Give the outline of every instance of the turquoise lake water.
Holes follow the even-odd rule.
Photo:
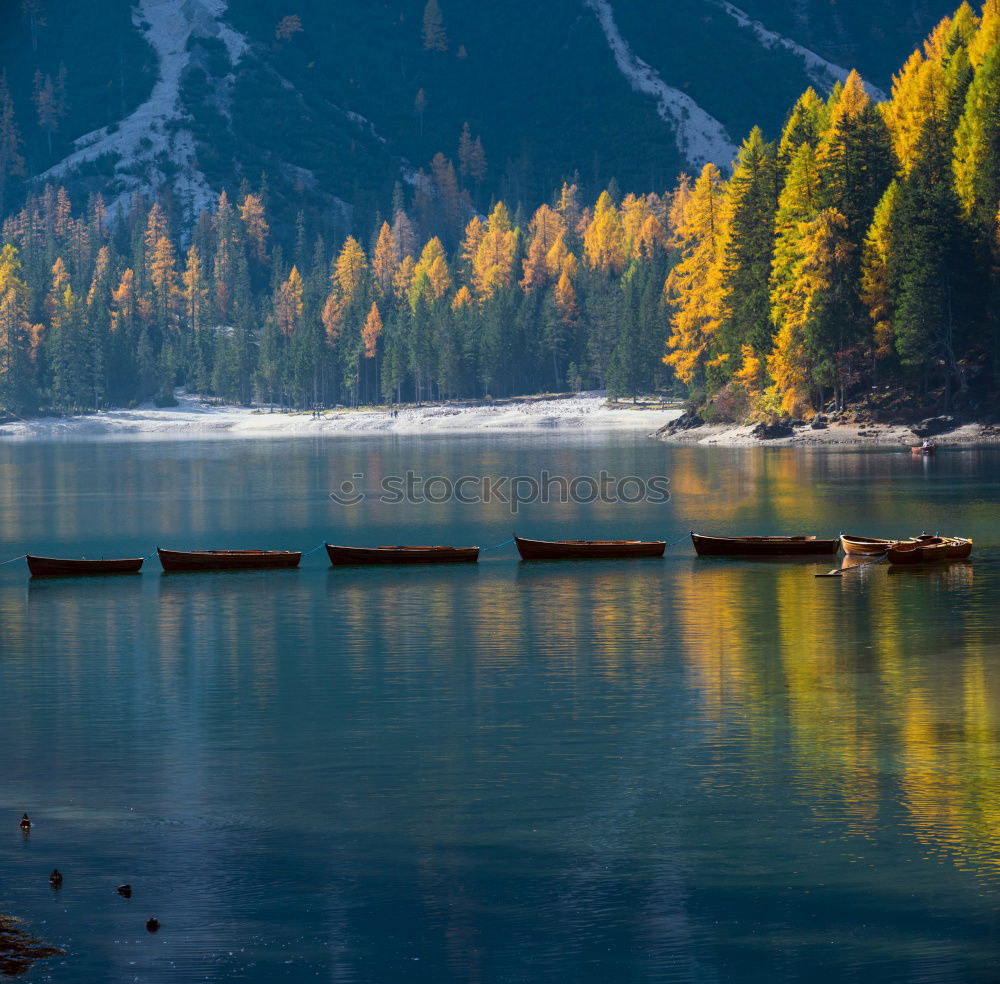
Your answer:
[[[972,563],[896,573],[881,565],[822,580],[834,560],[762,562],[698,559],[685,541],[660,560],[521,564],[511,544],[485,551],[478,566],[331,570],[322,550],[306,556],[299,571],[162,575],[154,557],[139,577],[30,581],[22,561],[0,568],[0,911],[21,917],[32,934],[67,951],[26,978],[59,982],[322,981],[350,982],[997,981],[1000,950],[1000,450],[943,452],[928,462],[885,451],[671,448],[636,436],[598,437],[0,444],[0,561],[19,554],[143,556],[156,546],[311,549],[324,541],[366,545],[405,543],[501,544],[513,531],[542,538],[621,536],[676,540],[687,532],[904,535],[935,529],[976,538]],[[380,503],[380,482],[409,470],[421,477],[595,475],[670,478],[670,502],[530,504]],[[328,497],[349,480],[368,497],[352,507]],[[27,809],[35,826],[25,839],[16,822]],[[66,878],[58,893],[47,882],[56,865]]]

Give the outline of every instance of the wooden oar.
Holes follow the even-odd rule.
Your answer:
[[[854,570],[862,568],[885,558],[889,552],[888,550],[868,561],[845,568],[834,569],[828,572],[815,574],[814,577],[828,577],[841,576],[845,573]]]

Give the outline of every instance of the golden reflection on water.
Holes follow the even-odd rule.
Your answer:
[[[993,879],[1000,871],[1000,654],[987,626],[931,623],[915,603],[927,604],[927,591],[960,597],[974,589],[972,564],[955,564],[910,575],[889,574],[884,564],[825,580],[812,576],[830,562],[767,564],[672,559],[640,563],[516,565],[502,571],[342,571],[239,576],[155,575],[156,623],[143,626],[139,603],[150,576],[114,582],[115,596],[95,621],[94,594],[76,582],[9,586],[0,595],[6,658],[26,649],[39,620],[58,620],[63,647],[56,657],[65,694],[78,693],[93,670],[96,651],[111,679],[145,632],[151,643],[158,700],[181,716],[198,697],[198,661],[211,661],[214,686],[251,694],[257,707],[268,708],[281,696],[281,661],[289,612],[302,611],[297,646],[318,660],[340,659],[358,685],[404,688],[412,660],[424,660],[427,671],[453,682],[468,677],[464,694],[486,707],[510,682],[537,668],[569,692],[582,677],[643,691],[655,686],[664,664],[678,658],[698,699],[703,727],[720,754],[736,745],[742,750],[744,776],[705,769],[702,783],[788,782],[791,799],[843,836],[874,838],[887,823],[893,785],[916,837],[926,850]],[[316,590],[351,642],[340,652],[327,649]],[[456,926],[454,944],[461,950],[464,928]]]
[[[79,694],[98,663],[112,680],[127,660],[146,659],[157,700],[181,718],[193,716],[206,686],[250,696],[258,709],[272,709],[292,687],[282,669],[291,647],[307,680],[319,675],[324,661],[337,661],[358,688],[394,696],[420,671],[471,705],[487,742],[512,723],[490,715],[490,703],[532,673],[578,700],[581,687],[628,687],[652,701],[668,667],[678,665],[696,702],[709,759],[698,782],[738,787],[757,782],[785,785],[793,802],[844,838],[879,838],[901,804],[908,825],[926,853],[995,880],[1000,871],[1000,663],[994,619],[970,620],[963,612],[981,587],[972,562],[909,570],[875,563],[825,580],[812,575],[839,565],[834,557],[779,564],[698,560],[681,543],[661,562],[518,565],[439,571],[345,571],[236,576],[161,576],[152,570],[127,584],[116,580],[111,604],[76,583],[2,586],[0,598],[4,659],[13,666],[46,625],[59,625],[57,659],[64,694]],[[816,492],[868,474],[862,534],[898,535],[901,506],[919,495],[877,480],[884,462],[874,456],[683,448],[670,452],[672,500],[647,531],[667,538],[688,530],[836,534],[844,519],[843,496]],[[325,513],[324,494],[362,467],[349,458],[271,460],[252,483],[230,467],[234,488],[218,488],[209,470],[187,464],[187,494],[156,497],[159,527],[187,530],[190,538],[228,539],[247,522],[229,500],[254,499],[268,516],[279,510],[286,526],[307,528],[321,515],[336,515],[339,527],[383,542],[387,521],[373,531],[363,510]],[[90,528],[140,536],[150,502],[118,493],[114,515],[94,515],[96,488],[87,491],[83,464],[38,456],[18,470],[0,469],[4,521],[27,537],[57,534],[71,540]],[[368,491],[400,469],[399,453],[373,449],[363,461]],[[473,973],[476,943],[468,926],[455,924],[449,933],[455,961]],[[455,502],[427,508],[433,529],[462,529],[470,514]],[[123,461],[119,470],[101,472],[119,493],[142,486],[142,462]],[[280,472],[282,488],[310,488],[316,495],[272,503],[261,490]],[[517,526],[504,504],[479,507],[483,529]],[[478,471],[504,473],[511,458],[487,453],[477,463]],[[993,519],[983,502],[969,501],[958,515],[962,521]],[[586,513],[590,521],[616,520],[616,507],[603,504]],[[431,858],[427,878],[445,878],[446,860]],[[454,891],[450,881],[427,894],[438,899]],[[331,644],[331,620],[338,626],[336,649]],[[724,767],[737,752],[740,768]]]
[[[786,726],[793,796],[820,820],[837,823],[842,836],[873,837],[893,820],[886,814],[886,784],[897,780],[910,825],[930,853],[941,853],[991,879],[1000,873],[1000,652],[971,629],[963,645],[939,625],[927,636],[948,640],[954,651],[941,653],[922,645],[921,619],[928,619],[900,589],[912,576],[890,574],[885,564],[836,579],[816,580],[810,567],[794,564],[779,566],[708,561],[695,563],[691,576],[676,579],[674,592],[676,627],[693,684],[702,695],[706,723],[719,735],[731,730],[736,720],[745,735],[749,771],[769,771],[776,752],[777,731]],[[911,575],[939,592],[968,591],[974,583],[972,564],[953,564]],[[862,592],[847,579],[864,580]]]

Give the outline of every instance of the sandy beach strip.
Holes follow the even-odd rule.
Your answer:
[[[150,404],[133,409],[9,422],[0,426],[0,438],[19,440],[90,439],[140,439],[279,438],[376,434],[414,435],[565,432],[570,433],[634,432],[651,434],[679,416],[682,409],[655,404],[608,403],[605,393],[589,392],[562,396],[505,400],[491,403],[456,403],[399,407],[395,412],[385,408],[324,410],[318,417],[308,411],[284,412],[278,410],[212,405],[196,396],[177,391],[178,407],[158,408]]]

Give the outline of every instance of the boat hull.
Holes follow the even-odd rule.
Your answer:
[[[95,560],[40,557],[26,554],[27,563],[31,575],[35,577],[62,577],[132,574],[138,574],[143,564],[143,558],[124,558]]]
[[[915,538],[917,543],[927,542],[934,542],[938,540],[944,540],[947,545],[947,555],[948,559],[968,559],[971,555],[973,544],[973,540],[968,538],[954,537],[935,537],[923,534]]]
[[[341,546],[325,544],[331,564],[335,566],[348,565],[390,564],[395,565],[411,564],[474,563],[478,560],[479,547],[426,546],[399,546],[366,548]]]
[[[923,564],[943,562],[949,559],[949,550],[950,544],[942,538],[933,537],[924,539],[898,543],[891,547],[888,554],[889,564],[898,565]]]
[[[755,536],[727,538],[691,533],[692,541],[698,556],[760,556],[764,557],[787,556],[831,555],[837,552],[839,545],[839,539],[819,539],[813,536],[775,537]]]
[[[886,553],[898,540],[863,537],[848,535],[842,535],[840,541],[845,553],[849,555],[866,556],[880,556]]]
[[[931,455],[935,453],[936,449],[934,446],[925,447],[921,446],[911,447],[911,453],[917,455]]]
[[[522,560],[593,559],[613,559],[655,557],[663,557],[666,545],[665,541],[631,541],[627,540],[605,541],[550,541],[534,540],[515,536],[515,542]]]
[[[200,551],[175,551],[158,548],[157,552],[164,571],[175,572],[293,568],[298,566],[301,558],[301,552],[252,550],[238,551],[212,550]]]

